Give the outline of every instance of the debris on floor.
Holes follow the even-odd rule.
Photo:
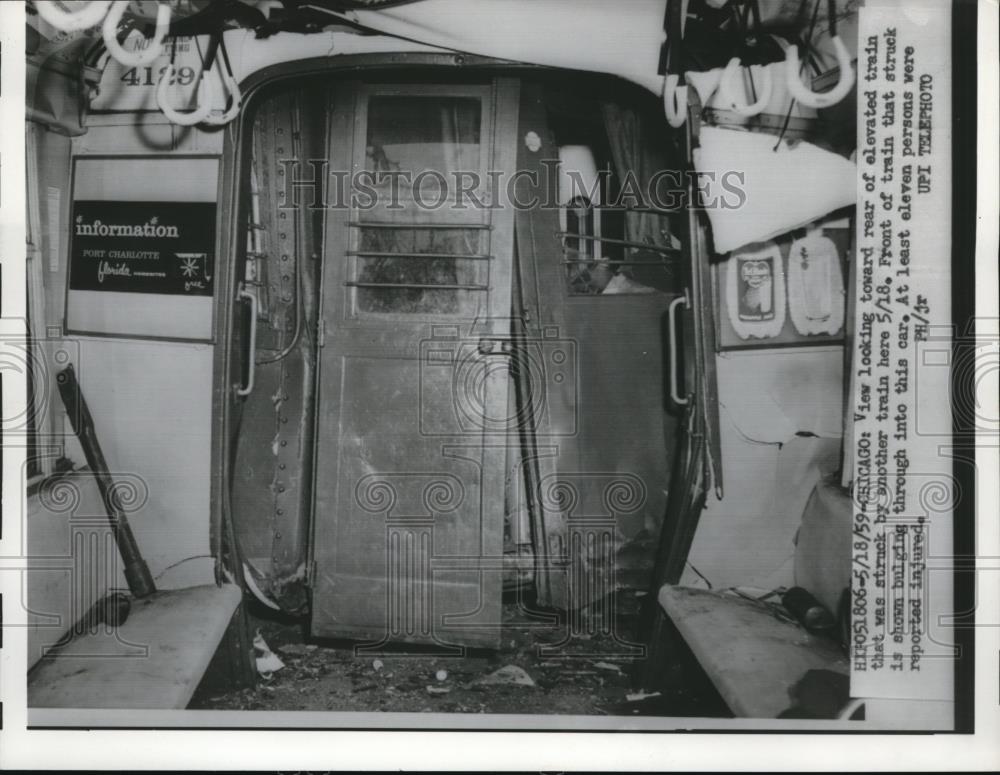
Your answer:
[[[539,612],[520,599],[504,603],[501,645],[497,650],[470,648],[457,652],[452,649],[394,644],[373,647],[352,641],[312,640],[301,622],[287,618],[279,620],[260,608],[253,611],[260,636],[254,640],[259,669],[268,671],[257,687],[222,694],[217,688],[196,695],[190,707],[201,709],[259,710],[304,710],[456,713],[596,715],[718,715],[727,713],[720,701],[686,689],[653,691],[662,687],[639,687],[635,682],[647,654],[638,632],[638,597],[618,597],[615,621],[603,622],[591,618],[571,633],[566,617],[549,610]]]
[[[285,644],[280,647],[281,654],[288,656],[303,656],[312,652],[319,648],[316,644],[301,644],[293,643],[291,644]]]
[[[265,677],[267,677],[280,670],[285,666],[279,657],[273,653],[264,639],[259,630],[255,634],[253,642],[256,660],[256,666],[258,673]]]
[[[479,685],[483,686],[490,685],[518,685],[531,687],[535,687],[536,683],[524,669],[516,665],[506,665],[485,676],[475,679],[470,685]]]

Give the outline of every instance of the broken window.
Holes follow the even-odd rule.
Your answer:
[[[485,170],[481,140],[482,100],[477,96],[371,94],[367,100],[363,171],[355,182],[354,210],[357,230],[353,284],[357,289],[357,310],[370,313],[454,314],[474,312],[477,294],[487,290],[486,239],[482,210]]]
[[[565,88],[550,90],[547,100],[549,119],[560,152],[556,194],[560,207],[561,242],[567,292],[573,296],[677,292],[680,280],[675,275],[680,245],[670,220],[679,203],[665,181],[680,180],[680,173],[669,174],[671,155],[657,129],[663,117],[649,115],[647,111],[619,104],[613,95]]]

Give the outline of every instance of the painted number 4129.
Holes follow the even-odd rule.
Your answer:
[[[159,68],[155,80],[153,67],[133,67],[128,70],[120,77],[120,81],[129,86],[152,86],[157,84],[167,70],[166,66]],[[194,81],[195,75],[194,67],[184,66],[176,69],[168,84],[185,86],[189,85]]]

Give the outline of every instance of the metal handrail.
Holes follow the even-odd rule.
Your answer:
[[[415,289],[444,290],[465,290],[488,291],[490,286],[484,285],[444,284],[439,285],[431,284],[387,283],[347,281],[343,285],[351,287],[374,288]]]
[[[349,221],[347,226],[356,228],[405,229],[416,229],[425,230],[436,229],[441,230],[445,229],[464,230],[492,230],[492,225],[488,224],[425,223],[416,224],[396,223],[389,223],[354,221]]]
[[[564,237],[569,238],[583,240],[600,242],[609,244],[648,250],[665,254],[679,254],[683,251],[678,248],[660,246],[632,241],[599,237],[600,236],[577,234],[572,232],[558,231],[554,234],[560,238]]]
[[[377,251],[349,251],[344,254],[364,258],[411,258],[444,259],[485,260],[493,260],[495,256],[486,254],[464,254],[432,253]]]

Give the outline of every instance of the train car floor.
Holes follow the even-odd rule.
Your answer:
[[[639,636],[642,595],[625,591],[573,616],[534,609],[530,597],[513,593],[504,597],[502,643],[498,650],[468,649],[460,655],[445,655],[417,646],[387,647],[376,653],[363,651],[354,642],[310,639],[297,619],[276,619],[261,609],[251,609],[252,625],[283,667],[262,673],[254,688],[224,692],[210,689],[208,683],[199,689],[189,707],[193,709],[347,711],[634,716],[723,717],[731,714],[696,666],[665,666],[662,687],[639,687],[634,676],[642,675],[646,651]]]

